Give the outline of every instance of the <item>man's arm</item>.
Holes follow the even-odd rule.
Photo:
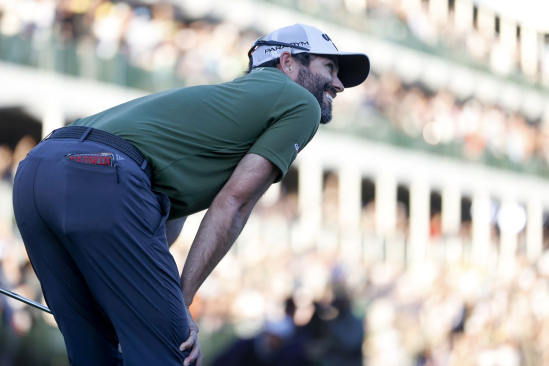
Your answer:
[[[239,163],[228,181],[215,198],[202,221],[185,263],[181,278],[181,285],[185,303],[188,307],[193,300],[194,296],[201,285],[228,251],[242,230],[255,204],[275,180],[280,172],[278,168],[267,159],[257,154],[247,154]]]
[[[169,247],[171,247],[180,234],[187,217],[183,217],[181,218],[180,218],[169,221],[166,222],[166,236]]]

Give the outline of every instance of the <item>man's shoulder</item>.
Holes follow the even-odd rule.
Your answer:
[[[247,74],[242,77],[266,79],[277,81],[285,81],[286,76],[283,72],[278,69],[274,67],[258,67],[253,69]]]
[[[257,86],[265,92],[268,91],[278,91],[282,93],[280,100],[292,101],[292,104],[298,102],[298,104],[309,104],[314,107],[317,103],[316,99],[311,93],[291,79],[281,71],[272,67],[259,67],[252,70],[249,74],[243,77],[247,79],[257,81]]]
[[[254,69],[249,73],[238,78],[231,83],[239,83],[246,84],[246,89],[258,89],[258,92],[263,91],[277,90],[281,90],[285,85],[287,81],[286,79],[286,75],[277,69],[268,67],[263,68],[258,68]]]

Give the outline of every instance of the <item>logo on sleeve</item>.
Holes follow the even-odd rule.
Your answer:
[[[294,146],[297,152],[299,153],[300,149],[299,145],[296,143]]]

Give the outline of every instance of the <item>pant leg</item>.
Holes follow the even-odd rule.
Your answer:
[[[177,347],[187,339],[189,332],[177,268],[168,248],[166,240],[164,223],[169,211],[169,200],[165,195],[152,192],[145,175],[129,157],[118,163],[118,167],[84,165],[62,157],[68,153],[89,153],[106,152],[105,147],[95,143],[62,143],[54,140],[55,145],[44,156],[37,171],[35,187],[37,211],[47,217],[46,224],[61,241],[85,280],[91,293],[114,327],[122,348],[124,365],[181,365],[188,352],[180,352]]]
[[[91,293],[81,272],[62,243],[45,224],[39,214],[34,203],[34,183],[37,169],[40,163],[40,158],[28,157],[20,164],[14,184],[14,207],[16,219],[31,262],[41,284],[46,301],[51,310],[64,337],[69,359],[71,365],[113,365],[117,365],[117,347],[118,340],[114,328]]]

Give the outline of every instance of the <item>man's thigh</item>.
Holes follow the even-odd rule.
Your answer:
[[[114,325],[121,344],[125,365],[181,365],[188,354],[180,352],[178,348],[188,337],[189,331],[177,267],[168,247],[163,224],[167,213],[158,212],[161,217],[159,226],[151,231],[137,229],[141,225],[132,220],[126,222],[122,216],[118,217],[116,229],[109,232],[101,232],[87,233],[83,235],[72,233],[74,243],[79,249],[74,255],[92,291]]]

